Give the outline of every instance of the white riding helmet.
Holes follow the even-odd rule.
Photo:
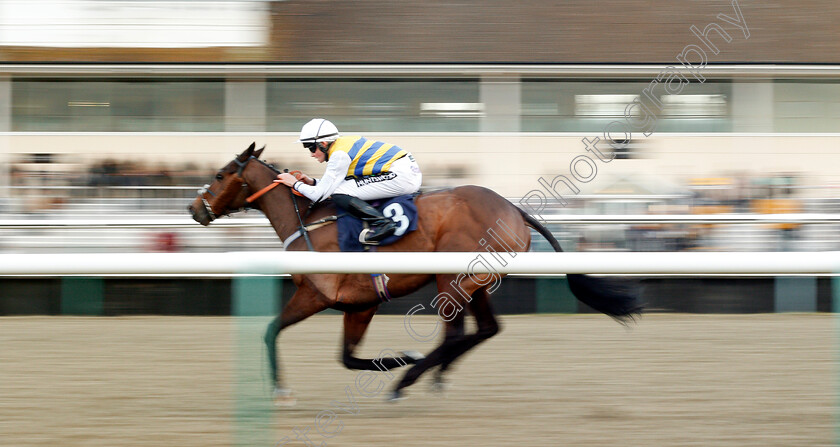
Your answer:
[[[338,130],[334,124],[327,120],[322,118],[317,118],[311,120],[304,125],[301,131],[299,140],[296,143],[314,143],[324,141],[335,141],[340,135]]]

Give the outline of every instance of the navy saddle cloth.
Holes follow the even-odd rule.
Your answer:
[[[379,245],[387,245],[395,243],[405,235],[417,229],[417,210],[414,201],[415,195],[403,195],[392,198],[368,202],[389,218],[399,224],[395,234],[383,240]],[[339,245],[342,252],[361,252],[365,250],[365,246],[359,242],[359,235],[364,227],[361,220],[345,212],[339,215],[337,220]]]

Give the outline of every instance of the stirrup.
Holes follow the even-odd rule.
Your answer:
[[[366,235],[372,231],[368,228],[364,228],[360,233],[359,238],[359,242],[363,244],[363,245],[367,245],[378,246],[380,242],[374,241],[370,241],[366,240]]]

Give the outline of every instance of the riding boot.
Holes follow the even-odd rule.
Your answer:
[[[394,221],[386,217],[367,202],[356,197],[344,194],[332,194],[332,200],[339,206],[347,211],[352,215],[368,223],[369,228],[362,231],[359,237],[361,243],[369,245],[378,245],[381,241],[394,233],[398,227]]]

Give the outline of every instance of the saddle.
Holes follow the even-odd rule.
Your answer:
[[[394,235],[390,236],[379,243],[380,246],[389,245],[399,241],[403,236],[417,229],[417,210],[414,200],[415,194],[399,196],[392,198],[369,202],[385,216],[393,220],[399,226]],[[343,252],[363,252],[368,247],[359,242],[359,234],[364,228],[365,222],[347,213],[342,213],[337,217],[339,249]]]

